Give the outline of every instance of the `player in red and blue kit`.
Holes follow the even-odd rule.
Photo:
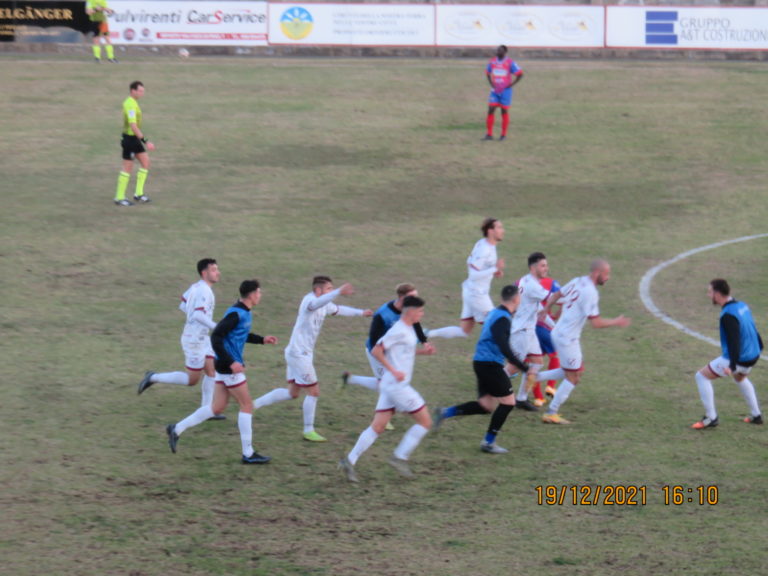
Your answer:
[[[523,77],[523,72],[516,62],[507,57],[508,48],[504,45],[500,45],[497,49],[495,58],[491,59],[486,68],[486,76],[491,87],[488,103],[489,107],[486,122],[487,132],[484,140],[493,140],[493,131],[495,120],[495,108],[501,108],[502,130],[500,140],[506,139],[509,122],[508,110],[512,102],[513,88]]]
[[[559,358],[552,342],[551,336],[551,332],[560,313],[560,306],[556,310],[552,310],[550,315],[548,315],[543,319],[538,319],[536,326],[536,334],[540,344],[543,353],[547,355],[549,359],[547,370],[553,370],[560,367]],[[560,291],[561,287],[557,281],[549,277],[540,279],[540,284],[552,294]],[[541,384],[537,381],[533,388],[534,398],[534,405],[539,406],[543,406],[546,402],[541,389]],[[546,386],[546,395],[550,397],[554,396],[556,380],[548,380]],[[541,304],[546,305],[547,301],[546,298]]]

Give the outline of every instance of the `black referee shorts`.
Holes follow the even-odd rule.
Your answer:
[[[122,150],[122,158],[125,160],[132,160],[136,154],[147,152],[144,145],[138,137],[131,135],[123,134],[121,142]]]
[[[514,392],[510,378],[504,370],[502,365],[496,362],[473,361],[473,366],[477,380],[478,397],[489,395],[498,398],[506,397]]]

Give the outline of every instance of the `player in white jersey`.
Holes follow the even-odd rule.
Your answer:
[[[540,313],[542,319],[559,302],[562,306],[562,312],[552,333],[552,340],[561,362],[561,368],[540,372],[536,379],[540,381],[563,378],[547,411],[542,417],[543,422],[555,424],[569,424],[570,422],[559,415],[558,411],[579,381],[583,366],[580,338],[585,323],[588,319],[594,328],[625,327],[630,325],[630,319],[623,316],[607,319],[600,317],[598,286],[602,286],[609,280],[611,269],[609,263],[602,259],[596,259],[591,263],[589,275],[575,278],[548,299],[547,304]]]
[[[200,280],[189,287],[183,294],[179,307],[186,316],[186,321],[181,338],[181,344],[185,357],[186,372],[181,371],[162,373],[148,371],[138,386],[138,395],[157,382],[185,386],[195,386],[203,375],[201,407],[210,406],[213,399],[215,385],[214,380],[214,355],[210,340],[210,331],[217,325],[213,320],[215,304],[215,296],[211,287],[220,280],[220,273],[216,260],[209,258],[203,258],[196,264]],[[215,419],[225,419],[222,414]]]
[[[406,433],[388,462],[401,474],[408,477],[413,475],[408,465],[409,456],[428,432],[432,425],[432,420],[423,398],[411,385],[415,356],[419,354],[433,354],[436,350],[432,347],[417,348],[418,340],[414,327],[423,317],[424,301],[416,296],[408,296],[404,299],[401,317],[381,338],[372,350],[372,355],[386,368],[380,382],[379,398],[375,410],[375,415],[369,427],[361,433],[355,445],[348,455],[339,462],[339,468],[344,471],[349,481],[354,482],[358,480],[354,467],[359,457],[369,448],[384,431],[387,424],[395,411],[409,413],[416,422]]]
[[[313,362],[314,348],[326,316],[330,315],[371,317],[373,313],[371,309],[361,309],[338,305],[334,301],[339,295],[349,295],[355,293],[352,284],[344,283],[336,290],[329,276],[317,276],[313,279],[312,290],[302,300],[289,344],[285,350],[287,388],[277,388],[253,401],[253,405],[255,409],[296,398],[303,392],[307,392],[303,403],[304,439],[316,442],[322,442],[327,440],[315,431],[314,424],[317,400],[319,396],[319,386]]]
[[[484,237],[477,241],[467,260],[468,277],[462,284],[462,308],[460,320],[460,326],[449,326],[433,330],[428,333],[428,337],[452,338],[465,337],[469,335],[476,323],[482,324],[488,314],[494,307],[492,300],[489,293],[493,278],[503,277],[504,260],[497,257],[496,245],[504,239],[504,226],[499,220],[492,218],[486,218],[483,222],[481,227]]]
[[[536,375],[543,363],[543,356],[541,348],[536,332],[537,314],[542,308],[542,303],[549,295],[549,291],[541,285],[541,280],[547,276],[549,269],[546,257],[542,252],[533,252],[528,258],[529,274],[521,278],[517,283],[520,295],[520,304],[511,321],[510,347],[517,354],[520,361],[528,364],[529,370],[525,377],[525,382],[521,384],[517,396],[516,408],[531,411],[538,411],[537,407],[528,400],[528,393],[536,383]]]

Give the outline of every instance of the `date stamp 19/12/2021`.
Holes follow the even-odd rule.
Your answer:
[[[645,506],[652,499],[658,496],[660,502],[667,506],[697,505],[702,506],[716,506],[719,501],[719,490],[717,485],[698,485],[694,486],[676,485],[665,485],[658,487],[649,487],[645,485],[603,485],[599,484],[565,485],[540,485],[535,487],[536,503],[540,505],[555,506],[569,505],[578,506]]]

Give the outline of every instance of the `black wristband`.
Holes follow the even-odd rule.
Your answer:
[[[147,143],[148,141],[149,140],[145,137],[142,137],[141,140],[142,143]]]

